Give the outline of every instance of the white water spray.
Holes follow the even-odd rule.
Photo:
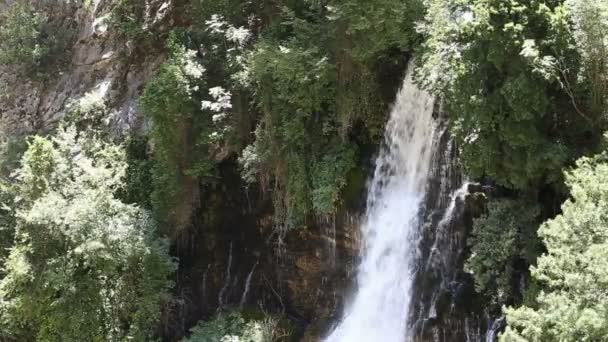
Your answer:
[[[375,172],[368,194],[366,215],[361,229],[364,243],[362,262],[358,269],[357,290],[352,302],[347,308],[342,321],[328,338],[326,342],[402,342],[407,340],[407,325],[414,274],[413,267],[418,232],[420,211],[423,204],[433,150],[434,123],[432,117],[434,98],[414,85],[410,67],[402,88],[398,94],[385,131],[386,144],[377,159]]]

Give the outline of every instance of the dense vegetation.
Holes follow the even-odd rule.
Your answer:
[[[0,63],[16,69],[30,77],[40,78],[44,73],[56,70],[65,60],[64,51],[74,39],[74,31],[72,26],[64,21],[58,20],[62,12],[68,12],[74,9],[74,4],[70,2],[24,1],[17,1],[11,3],[0,16]]]
[[[562,175],[578,157],[597,151],[605,127],[606,45],[605,25],[608,5],[604,2],[570,1],[431,1],[422,30],[425,35],[419,72],[420,81],[442,97],[451,116],[452,131],[462,148],[461,161],[471,176],[496,182],[508,199],[493,199],[488,206],[488,212],[474,223],[468,267],[475,279],[477,290],[484,292],[498,303],[510,303],[524,295],[528,308],[506,310],[509,327],[502,339],[508,341],[601,340],[606,336],[600,313],[584,301],[585,295],[569,285],[578,276],[555,273],[568,260],[574,262],[593,249],[593,233],[575,228],[591,219],[591,212],[573,211],[567,201],[562,209],[564,217],[573,220],[565,223],[559,217],[542,225],[538,233],[544,244],[539,244],[535,235],[541,219],[556,215],[554,199],[567,197]],[[585,206],[584,201],[595,190],[572,187],[584,182],[595,183],[591,176],[582,181],[582,173],[592,167],[590,161],[584,159],[566,181],[577,205]],[[526,293],[515,293],[515,268],[522,263],[532,266],[533,278]],[[576,230],[583,244],[577,249],[568,247],[557,252],[554,237],[560,236],[561,247],[577,245],[575,241],[565,235],[568,230]],[[564,296],[567,292],[571,295],[569,303]],[[605,291],[597,283],[595,290]]]
[[[170,283],[167,278],[175,266],[167,253],[166,243],[155,237],[153,224],[147,212],[137,206],[123,203],[114,195],[121,185],[126,166],[123,149],[101,142],[93,133],[78,132],[74,126],[61,127],[52,138],[32,137],[18,167],[12,177],[16,181],[2,189],[10,204],[4,203],[3,220],[3,231],[11,231],[14,241],[3,266],[3,278],[0,282],[0,306],[2,334],[22,340],[63,341],[100,341],[130,338],[145,340],[151,336],[153,325],[159,315],[160,304],[167,299]]]
[[[182,342],[268,342],[280,340],[288,336],[289,332],[286,328],[280,325],[281,321],[274,317],[268,317],[261,320],[251,318],[247,319],[241,314],[237,312],[229,312],[216,315],[213,319],[206,322],[201,322],[191,330],[191,336]]]
[[[316,3],[309,6],[286,6],[279,20],[269,27],[256,44],[249,61],[255,99],[262,115],[258,123],[253,144],[246,148],[242,158],[246,174],[267,182],[274,180],[275,218],[284,221],[277,224],[280,230],[302,227],[310,217],[321,217],[335,213],[342,200],[341,195],[357,165],[361,165],[361,145],[378,142],[387,102],[380,97],[381,87],[378,71],[380,63],[395,64],[410,52],[416,38],[414,24],[422,9],[416,1],[382,1],[372,4],[367,1],[348,0],[327,4]]]
[[[519,308],[510,308],[506,310],[509,326],[500,341],[548,341],[552,340],[569,341],[600,341],[605,339],[608,334],[608,322],[606,318],[606,302],[607,282],[606,273],[608,256],[606,196],[608,195],[608,156],[605,151],[595,156],[583,158],[577,161],[576,168],[566,174],[566,181],[572,197],[563,204],[561,214],[545,222],[538,231],[548,251],[538,259],[536,266],[531,268],[532,275],[537,282],[543,286],[534,302]]]
[[[238,164],[243,181],[272,199],[272,226],[280,243],[290,231],[307,229],[319,221],[333,217],[362,193],[370,156],[381,141],[385,116],[408,62],[414,55],[418,83],[439,97],[459,149],[459,160],[469,178],[494,188],[482,215],[474,220],[465,268],[475,280],[475,290],[508,318],[502,341],[604,341],[608,335],[606,252],[608,154],[603,145],[608,85],[608,2],[604,0],[394,0],[261,1],[213,0],[181,1],[181,17],[167,25],[147,26],[151,16],[144,0],[116,0],[104,16],[117,41],[125,42],[126,59],[155,50],[165,58],[141,91],[137,109],[150,126],[149,130],[116,135],[107,125],[110,105],[90,94],[66,102],[64,120],[47,130],[16,134],[0,123],[0,341],[148,341],[155,337],[161,316],[171,299],[175,261],[169,254],[169,240],[188,228],[201,209],[201,188],[219,183],[219,165],[228,159]],[[46,79],[69,59],[67,48],[75,41],[75,25],[60,19],[62,11],[75,10],[72,1],[18,1],[5,5],[0,16],[0,68],[19,72],[25,80]],[[285,339],[288,335],[275,318],[246,318],[239,312],[219,312],[213,319],[199,323],[186,341],[267,341]],[[517,288],[521,277],[527,288]]]

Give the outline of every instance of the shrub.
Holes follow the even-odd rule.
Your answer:
[[[105,143],[92,135],[77,131],[73,126],[59,129],[54,138],[33,137],[22,159],[20,168],[16,171],[15,186],[9,189],[18,200],[9,205],[14,214],[15,240],[4,266],[5,276],[0,282],[0,330],[17,340],[64,341],[100,341],[130,339],[143,341],[150,339],[162,302],[166,299],[171,282],[167,279],[174,268],[165,243],[156,237],[153,223],[146,211],[137,206],[123,203],[114,195],[122,186],[126,167],[123,150],[118,146]]]
[[[595,157],[579,159],[575,169],[567,173],[566,182],[571,192],[571,198],[562,205],[562,214],[544,223],[539,230],[539,234],[546,246],[547,252],[540,257],[536,266],[531,268],[532,275],[541,287],[533,303],[519,308],[505,308],[508,326],[499,341],[604,341],[608,335],[608,278],[606,274],[608,267],[608,205],[605,199],[608,197],[608,154],[604,152]]]
[[[517,1],[506,2],[499,0],[480,1],[429,1],[426,23],[422,27],[426,37],[420,62],[420,82],[445,97],[446,109],[451,115],[452,131],[461,145],[463,163],[473,177],[489,176],[503,186],[516,189],[525,189],[543,183],[559,183],[561,167],[581,152],[581,141],[592,148],[600,140],[592,124],[598,117],[592,117],[581,107],[576,78],[580,63],[571,33],[569,17],[564,5],[559,1],[521,3]]]
[[[212,320],[199,322],[197,326],[192,329],[190,337],[183,339],[182,342],[270,342],[277,341],[288,336],[279,326],[279,320],[269,317],[262,320],[247,320],[239,312],[230,312],[217,314]]]
[[[46,1],[36,2],[21,0],[16,0],[0,15],[0,63],[9,66],[11,70],[16,70],[25,74],[24,76],[46,78],[53,69],[62,66],[71,43],[76,36],[71,21],[64,20],[63,15],[75,10],[76,3],[68,1]]]
[[[332,213],[339,201],[339,194],[346,182],[345,177],[354,166],[355,160],[355,151],[338,134],[335,112],[334,92],[336,88],[335,79],[335,70],[328,58],[316,48],[305,48],[293,45],[282,46],[270,43],[260,45],[252,57],[251,69],[263,115],[253,147],[246,150],[249,156],[255,155],[258,160],[254,165],[263,169],[256,171],[248,170],[247,173],[270,173],[279,180],[280,184],[275,190],[279,200],[277,213],[285,210],[287,227],[296,227],[304,223],[304,219],[312,212],[320,215]]]
[[[150,32],[145,30],[144,24],[146,11],[146,1],[142,0],[119,0],[114,3],[108,22],[111,27],[117,30],[118,33],[127,39],[135,41],[142,39],[148,36]]]
[[[605,114],[605,104],[608,85],[608,4],[602,1],[584,0],[567,0],[566,3],[571,13],[574,24],[574,32],[575,40],[578,50],[581,54],[583,61],[583,67],[581,71],[582,78],[587,81],[590,86],[590,108],[597,113],[601,114]]]
[[[330,5],[327,9],[332,20],[336,22],[334,27],[339,30],[344,29],[343,33],[351,45],[349,53],[358,61],[369,64],[379,60],[384,61],[394,51],[398,51],[402,54],[413,49],[418,44],[419,36],[414,27],[415,23],[423,16],[424,8],[422,1],[416,0],[377,0],[373,2],[362,0],[347,0],[345,1],[329,1]]]
[[[195,99],[195,94],[203,84],[202,79],[204,70],[197,60],[195,51],[187,49],[179,43],[177,37],[173,35],[168,44],[170,55],[155,76],[146,86],[140,100],[143,112],[152,122],[151,139],[153,143],[154,163],[152,174],[153,191],[151,195],[151,201],[158,219],[165,223],[172,223],[181,226],[189,219],[190,211],[187,206],[179,208],[178,204],[191,202],[187,193],[188,189],[198,186],[197,178],[211,175],[214,164],[209,157],[208,143],[209,139],[210,118],[200,114],[200,102]]]
[[[509,299],[512,294],[513,277],[516,271],[514,267],[517,260],[524,260],[529,265],[534,264],[537,256],[541,250],[541,245],[535,235],[537,226],[536,220],[539,214],[539,210],[536,204],[513,200],[504,199],[491,201],[488,205],[487,213],[475,220],[469,243],[471,247],[471,255],[468,259],[465,267],[474,277],[477,291],[486,295],[500,303]]]
[[[42,25],[45,19],[42,15],[34,10],[32,6],[15,0],[9,7],[0,19],[0,64],[21,65],[31,68],[39,65],[49,52],[49,46],[43,41],[42,30]]]
[[[412,51],[418,38],[414,23],[422,14],[421,1],[376,0],[376,2],[348,0],[323,2],[287,2],[282,8],[276,8],[275,18],[262,32],[262,38],[257,41],[249,58],[249,68],[255,99],[261,113],[253,143],[243,151],[240,160],[243,166],[243,176],[249,181],[256,179],[268,190],[273,191],[276,225],[283,232],[291,228],[305,226],[310,220],[335,214],[342,203],[342,194],[355,167],[360,160],[359,147],[367,144],[372,145],[379,142],[390,98],[381,96],[390,81],[379,74],[386,69],[403,71],[407,53]],[[401,76],[395,76],[396,83],[401,80]]]

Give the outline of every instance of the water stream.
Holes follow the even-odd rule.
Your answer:
[[[361,230],[364,243],[361,263],[358,268],[356,292],[345,310],[343,318],[327,338],[326,342],[346,342],[367,341],[400,342],[409,340],[407,326],[414,275],[415,251],[418,238],[420,220],[434,147],[433,141],[437,126],[433,120],[434,98],[413,83],[410,70],[393,106],[385,131],[385,144],[377,158],[375,171],[368,191],[367,207]]]
[[[224,295],[226,291],[230,285],[231,277],[231,271],[233,255],[233,244],[231,241],[230,243],[228,261],[224,285],[220,291],[218,297],[218,304],[219,302],[218,309],[219,309],[223,308],[224,304]]]
[[[252,277],[256,267],[257,267],[258,263],[258,261],[256,261],[246,278],[244,290],[240,301],[240,308],[242,309],[246,302],[248,293],[249,293],[251,284]]]

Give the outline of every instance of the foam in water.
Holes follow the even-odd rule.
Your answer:
[[[375,172],[368,193],[366,215],[361,228],[364,243],[362,259],[357,276],[357,290],[340,323],[325,341],[330,342],[401,342],[407,340],[407,320],[414,274],[413,267],[419,222],[419,215],[424,199],[433,150],[434,123],[432,117],[434,98],[429,94],[420,90],[413,82],[410,70],[393,106],[385,132],[385,145],[377,159]]]

